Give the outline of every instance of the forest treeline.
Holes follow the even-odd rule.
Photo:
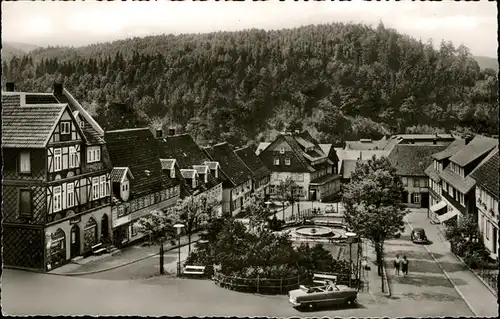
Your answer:
[[[2,61],[2,83],[13,80],[20,91],[51,91],[53,81],[64,81],[65,87],[93,113],[104,128],[111,129],[149,125],[153,127],[174,125],[179,129],[191,132],[201,144],[225,140],[237,146],[269,137],[284,129],[309,129],[320,141],[337,142],[348,139],[377,138],[386,133],[467,130],[480,133],[498,134],[498,82],[496,72],[490,69],[481,70],[465,45],[455,48],[451,42],[443,42],[435,48],[431,41],[425,43],[380,25],[376,28],[358,24],[334,23],[271,31],[252,30],[203,34],[164,35],[129,39],[77,48],[57,47],[38,49],[23,56]]]

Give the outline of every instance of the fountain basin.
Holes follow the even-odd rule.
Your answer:
[[[295,229],[295,233],[300,236],[311,237],[330,237],[334,235],[332,229],[330,228],[319,226],[302,226],[304,227],[299,227]]]

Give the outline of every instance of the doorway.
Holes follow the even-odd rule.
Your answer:
[[[74,258],[80,255],[80,230],[78,226],[79,225],[75,225],[71,228],[70,237],[70,258]]]
[[[108,217],[107,215],[103,215],[101,223],[101,238],[108,242],[109,239],[109,222]]]
[[[422,192],[420,196],[421,196],[421,207],[424,208],[429,208],[429,193],[426,193]]]

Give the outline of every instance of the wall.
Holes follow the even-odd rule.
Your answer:
[[[275,186],[275,187],[279,185],[281,181],[286,179],[287,178],[292,178],[293,180],[293,174],[302,174],[303,176],[303,180],[299,181],[295,179],[294,181],[297,186],[302,188],[302,196],[299,198],[302,200],[308,200],[309,198],[309,186],[311,178],[310,177],[310,173],[302,173],[282,172],[273,172],[271,175],[270,186]],[[272,188],[273,187],[270,187],[270,193],[272,189]]]
[[[46,221],[46,191],[44,186],[38,185],[13,185],[8,181],[4,181],[2,186],[3,198],[3,205],[2,209],[3,221],[5,223],[22,223],[43,225]],[[27,189],[31,190],[31,205],[33,218],[29,220],[19,217],[19,206],[20,190]]]
[[[45,166],[46,160],[46,151],[43,149],[8,149],[2,148],[3,168],[3,180],[23,180],[28,181],[33,180],[42,181],[46,180],[46,170]],[[18,171],[19,161],[19,157],[20,151],[28,150],[30,152],[31,172],[30,174],[20,173]]]
[[[231,211],[231,188],[223,188],[222,197],[222,212],[225,213],[230,213]]]
[[[498,212],[498,200],[493,197],[481,187],[477,186],[476,189],[476,201],[475,201],[479,216],[478,222],[479,228],[483,238],[485,246],[489,249],[491,258],[496,259],[498,258],[498,221],[499,217]],[[495,228],[496,229],[497,235],[496,241],[496,245],[494,245],[494,238],[493,233]]]
[[[429,182],[428,177],[401,176],[403,183],[404,190],[408,192],[407,202],[408,206],[417,207],[421,207],[422,197],[428,195],[420,193],[428,193],[428,187],[424,185]],[[411,203],[411,194],[419,194],[420,198],[419,203]],[[418,180],[418,186],[414,186],[414,180]]]

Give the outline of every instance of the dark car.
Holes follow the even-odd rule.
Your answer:
[[[411,238],[412,242],[421,244],[428,243],[428,239],[426,235],[425,230],[422,228],[414,228],[411,234]]]

